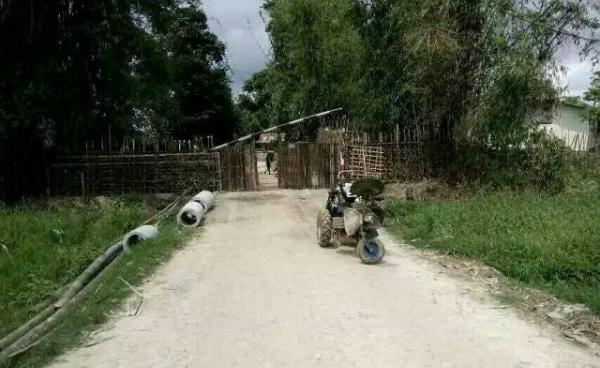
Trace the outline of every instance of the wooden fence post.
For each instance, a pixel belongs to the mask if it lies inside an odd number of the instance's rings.
[[[108,146],[109,156],[112,152],[112,138],[111,129],[111,125],[109,125],[108,128]]]
[[[221,168],[222,170],[221,161],[221,154],[220,152],[216,152],[217,167],[218,183],[218,187],[219,191],[223,191],[223,184],[222,175]]]
[[[85,181],[85,176],[83,171],[80,171],[80,176],[81,192],[81,196],[84,197],[86,196]]]

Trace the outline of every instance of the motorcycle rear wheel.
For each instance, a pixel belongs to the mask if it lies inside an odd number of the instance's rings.
[[[332,241],[332,236],[333,228],[332,219],[330,213],[326,210],[321,210],[318,215],[317,220],[317,237],[318,243],[321,247],[326,248],[333,246]]]

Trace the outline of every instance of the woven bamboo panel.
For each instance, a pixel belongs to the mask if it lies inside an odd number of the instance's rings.
[[[278,151],[278,179],[279,187],[283,189],[329,188],[334,185],[337,172],[340,170],[340,161],[336,145],[329,144],[307,143],[292,146],[280,147]]]
[[[352,179],[356,179],[366,177],[371,177],[381,179],[383,178],[386,168],[384,161],[384,151],[382,146],[373,146],[356,145],[352,146],[349,146],[346,154],[347,156],[346,169],[352,172],[350,176]]]
[[[399,144],[383,145],[384,155],[384,160],[386,164],[383,178],[389,181],[412,181],[419,180],[425,177],[427,173],[426,161],[424,151],[424,145],[421,143],[403,143]]]
[[[176,154],[88,155],[63,157],[58,159],[56,163],[50,166],[49,175],[49,191],[51,195],[67,195],[71,196],[88,195],[117,195],[129,193],[167,193],[180,192],[190,187],[194,190],[258,190],[258,175],[256,167],[256,156],[252,148],[214,152],[209,151],[194,153]]]
[[[220,190],[229,191],[255,191],[259,189],[259,185],[257,163],[256,153],[253,146],[240,146],[219,150],[219,157],[220,161],[219,165],[220,173],[219,171]]]

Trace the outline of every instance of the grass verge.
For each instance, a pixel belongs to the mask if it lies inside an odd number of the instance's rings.
[[[77,206],[61,205],[51,209],[25,207],[14,209],[0,209],[0,241],[6,248],[0,249],[0,312],[0,335],[5,335],[34,315],[37,306],[73,279],[91,263],[108,245],[155,213],[155,209],[144,206],[137,201],[130,200],[106,206],[99,206],[92,202]],[[77,345],[82,338],[105,322],[112,309],[118,308],[131,291],[119,278],[120,277],[137,286],[182,243],[182,235],[173,220],[167,219],[160,225],[160,236],[154,240],[145,242],[120,259],[118,264],[110,269],[96,288],[66,321],[39,344],[6,365],[12,367],[41,367],[68,349]]]
[[[445,253],[479,260],[497,269],[509,277],[573,303],[585,303],[595,314],[600,314],[600,228],[597,223],[600,213],[600,191],[547,196],[531,193],[504,192],[481,194],[455,201],[415,202],[390,201],[385,207],[389,220],[387,224],[390,230],[416,247],[437,249]]]

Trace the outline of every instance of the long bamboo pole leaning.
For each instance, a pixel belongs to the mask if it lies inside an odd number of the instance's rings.
[[[116,258],[98,273],[96,277],[87,284],[75,295],[69,300],[64,303],[59,310],[53,310],[56,311],[27,332],[15,342],[0,352],[0,363],[3,363],[16,356],[25,352],[35,346],[45,338],[49,332],[59,325],[79,303],[81,303],[87,296],[97,285],[101,281],[102,277],[112,266],[116,264],[116,260],[123,255],[122,251]],[[48,307],[52,308],[53,306]]]
[[[329,115],[338,112],[343,111],[343,107],[327,111],[300,118],[283,124],[279,125],[257,132],[249,134],[245,136],[232,141],[212,148],[214,151],[222,149],[234,144],[244,142],[262,134],[269,133],[276,131],[284,127],[296,125],[300,123],[305,122],[314,118],[317,118]]]
[[[78,303],[85,297],[86,291],[95,285],[108,267],[123,254],[123,244],[119,242],[111,246],[100,256],[74,281],[67,286],[63,294],[59,297],[58,301],[48,306],[24,324],[0,340],[0,364],[16,355],[25,351],[36,344],[46,333],[59,324]],[[189,193],[192,188],[188,189],[156,215],[143,223],[148,224],[154,221],[158,223],[163,217],[172,211],[185,195]]]

